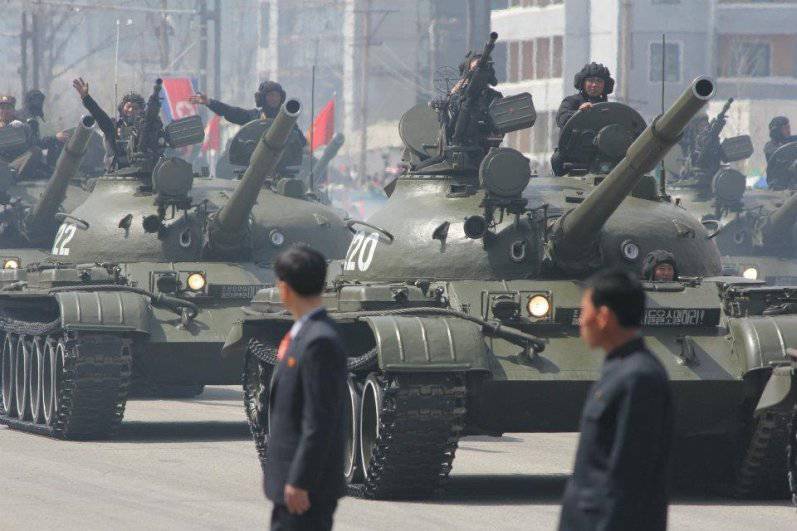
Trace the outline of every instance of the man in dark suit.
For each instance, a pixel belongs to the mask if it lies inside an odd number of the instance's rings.
[[[645,295],[638,280],[626,272],[612,270],[599,273],[589,281],[581,302],[580,325],[581,337],[590,348],[600,347],[607,352],[600,379],[590,389],[582,415],[580,427],[581,432],[573,474],[566,485],[559,528],[563,530],[665,530],[667,522],[668,497],[667,480],[673,423],[672,404],[667,374],[661,363],[647,348],[638,333],[643,321]]]
[[[321,296],[326,274],[326,261],[320,253],[307,247],[296,246],[280,254],[274,263],[278,289],[284,306],[294,317],[295,323],[280,345],[277,364],[270,392],[270,436],[264,468],[264,488],[266,496],[273,502],[271,530],[331,530],[337,502],[344,492],[345,405],[347,371],[345,351],[335,326],[323,308]]]

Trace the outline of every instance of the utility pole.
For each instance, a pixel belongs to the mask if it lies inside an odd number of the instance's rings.
[[[28,42],[29,38],[28,25],[28,19],[27,12],[23,11],[21,15],[21,27],[22,29],[20,35],[20,51],[21,55],[20,60],[20,68],[19,72],[21,80],[21,87],[23,96],[28,90]]]
[[[367,160],[367,144],[368,110],[369,56],[370,43],[371,45],[370,24],[371,4],[370,0],[366,0],[363,12],[363,29],[362,33],[363,37],[361,72],[361,78],[360,82],[361,88],[360,117],[361,123],[359,168],[360,177],[364,178],[366,174]]]
[[[41,37],[40,33],[41,29],[40,18],[39,14],[34,10],[31,15],[31,33],[32,69],[32,89],[39,89],[40,79],[41,45]]]
[[[620,5],[620,71],[619,76],[621,101],[627,104],[630,100],[630,79],[631,75],[633,54],[632,45],[632,4],[630,0],[623,0]],[[662,50],[663,55],[666,50]]]
[[[208,92],[207,76],[208,64],[208,19],[207,0],[198,0],[199,6],[199,17],[200,29],[199,44],[199,90],[205,93]],[[221,96],[217,94],[212,95],[217,98]]]
[[[214,20],[214,93],[217,98],[221,98],[221,54],[222,50],[221,45],[221,0],[215,0],[214,5],[214,12],[213,16]]]
[[[168,31],[169,33],[169,25],[165,13],[168,8],[168,0],[161,0],[161,6],[164,12],[160,15],[161,17],[158,34],[159,40],[160,63],[161,73],[163,73],[169,67],[170,61],[170,45]]]

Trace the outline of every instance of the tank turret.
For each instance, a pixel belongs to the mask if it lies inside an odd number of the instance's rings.
[[[669,110],[648,126],[629,148],[625,156],[583,201],[579,206],[569,212],[558,221],[554,229],[553,251],[556,262],[564,266],[584,261],[588,253],[595,251],[594,242],[607,221],[623,201],[676,143],[682,130],[714,94],[714,84],[709,78],[697,78]]]
[[[285,102],[271,125],[259,140],[249,161],[249,165],[229,200],[211,221],[209,232],[209,247],[224,253],[230,252],[240,247],[242,235],[245,231],[247,222],[258,197],[259,192],[268,176],[272,174],[279,161],[288,139],[301,111],[301,105],[298,100],[292,99]]]
[[[66,197],[67,188],[71,179],[75,177],[78,172],[92,135],[92,130],[95,120],[90,116],[83,116],[63,149],[56,164],[55,170],[41,196],[28,215],[25,221],[26,231],[30,240],[46,240],[51,238],[54,231],[55,215]]]
[[[765,218],[761,231],[764,243],[768,245],[783,245],[794,246],[795,232],[797,228],[797,192],[788,198],[783,205],[779,207]]]

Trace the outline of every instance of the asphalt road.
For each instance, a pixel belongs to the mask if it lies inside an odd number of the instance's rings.
[[[131,401],[119,436],[112,442],[61,442],[0,428],[0,476],[3,482],[0,497],[0,529],[241,529],[266,527],[271,508],[261,495],[259,466],[244,422],[239,390],[231,388],[210,388],[200,399]],[[576,440],[576,434],[521,435],[468,439],[461,443],[445,496],[426,502],[377,502],[345,498],[336,514],[337,529],[393,529],[397,530],[456,529],[556,529],[561,492],[572,463]],[[786,502],[748,502],[677,492],[670,511],[671,530],[797,529],[797,512]]]

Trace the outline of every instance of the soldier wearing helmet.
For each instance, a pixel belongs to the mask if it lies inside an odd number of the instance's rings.
[[[789,119],[784,116],[777,116],[770,121],[769,128],[770,141],[766,143],[764,150],[767,163],[777,149],[786,144],[797,141],[797,136],[792,136]]]
[[[254,95],[256,109],[246,109],[229,105],[217,100],[209,98],[204,93],[198,93],[189,97],[189,103],[205,105],[214,113],[223,117],[228,121],[235,124],[243,125],[253,120],[264,118],[275,118],[286,97],[286,93],[279,83],[271,81],[263,81]]]
[[[129,166],[127,158],[127,142],[133,128],[138,120],[144,116],[147,104],[141,95],[133,92],[124,95],[117,107],[118,115],[117,119],[112,119],[108,115],[89,94],[89,85],[82,78],[73,79],[73,86],[80,96],[83,104],[95,120],[99,128],[103,134],[106,153],[105,160],[106,169],[110,171]],[[158,129],[163,129],[159,124]]]
[[[648,281],[657,282],[678,281],[678,276],[677,267],[675,257],[671,252],[662,249],[658,249],[649,253],[645,258],[643,262],[642,273],[642,279]]]
[[[609,69],[602,64],[593,62],[584,66],[574,77],[574,86],[578,92],[564,99],[559,108],[556,119],[558,127],[562,128],[577,111],[591,108],[594,104],[607,101],[607,96],[613,92],[615,82],[610,73]]]
[[[613,92],[615,83],[608,68],[601,64],[593,62],[584,66],[574,77],[574,87],[579,92],[565,98],[561,103],[556,116],[556,123],[560,129],[564,127],[568,121],[576,112],[589,109],[595,104],[607,101],[607,96]],[[551,158],[551,166],[555,175],[563,175],[565,162],[557,147]]]
[[[0,151],[0,158],[8,163],[9,167],[15,171],[19,179],[30,179],[47,178],[49,173],[44,161],[44,157],[38,136],[38,128],[34,131],[28,123],[18,113],[16,109],[16,97],[7,95],[0,95],[0,129],[7,128],[14,128],[18,131],[24,131],[23,142],[13,142]]]

